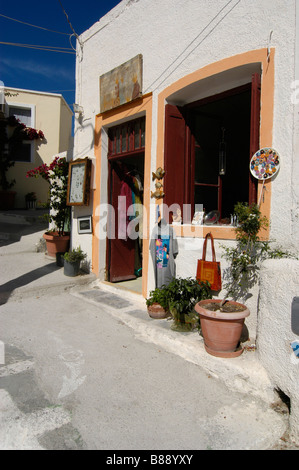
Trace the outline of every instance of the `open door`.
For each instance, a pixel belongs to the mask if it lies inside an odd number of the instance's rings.
[[[142,275],[142,237],[139,238],[139,227],[142,227],[143,215],[144,156],[145,142],[145,116],[110,128],[108,132],[108,199],[109,205],[106,262],[106,277],[109,282],[116,282],[130,280]],[[131,207],[130,213],[127,211]]]
[[[108,182],[109,198],[108,238],[107,253],[107,280],[111,282],[116,282],[134,279],[141,276],[142,272],[142,237],[139,237],[139,229],[142,233],[143,204],[144,153],[140,152],[132,156],[109,159],[109,178]]]
[[[124,164],[120,163],[120,160],[113,160],[109,162],[109,180],[110,200],[109,202],[113,209],[109,215],[107,265],[108,281],[113,282],[135,279],[136,275],[134,274],[135,262],[135,240],[123,235],[126,227],[120,224],[126,224],[127,215],[122,212],[123,207],[119,202],[119,196],[121,196],[123,187],[128,183],[126,176],[127,170]]]

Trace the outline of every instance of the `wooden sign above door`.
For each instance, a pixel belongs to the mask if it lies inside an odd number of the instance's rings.
[[[100,112],[102,113],[134,100],[142,96],[142,82],[143,58],[141,54],[140,54],[112,70],[100,76]]]

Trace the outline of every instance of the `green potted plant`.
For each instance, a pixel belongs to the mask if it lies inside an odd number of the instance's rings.
[[[224,247],[224,257],[229,263],[228,268],[224,270],[224,288],[226,292],[224,299],[211,299],[200,301],[195,307],[200,319],[201,332],[203,336],[207,352],[217,357],[238,357],[243,351],[240,342],[245,319],[250,313],[249,309],[237,300],[246,299],[250,289],[257,282],[260,266],[263,260],[270,258],[279,258],[293,256],[279,248],[271,249],[269,241],[262,241],[259,236],[261,230],[268,226],[268,219],[262,215],[258,205],[238,202],[235,206],[234,214],[238,221],[238,225],[235,229],[236,237],[235,247]],[[234,300],[227,300],[230,296]]]
[[[149,296],[146,300],[147,309],[150,317],[156,319],[162,319],[171,316],[169,309],[169,302],[170,298],[168,288],[165,284],[160,289],[158,287],[151,291]]]
[[[49,182],[49,193],[50,199],[49,203],[50,211],[47,216],[51,227],[43,236],[46,241],[48,255],[55,258],[57,253],[64,253],[68,251],[70,242],[70,234],[69,230],[70,218],[70,208],[67,204],[67,190],[69,165],[65,157],[56,156],[49,166],[45,164],[27,172],[26,177],[38,177],[40,176]]]
[[[205,282],[199,282],[194,278],[178,278],[173,279],[168,286],[167,289],[169,297],[169,309],[173,319],[172,329],[176,331],[191,331],[194,326],[198,323],[198,316],[194,309],[195,304],[201,300],[210,298],[211,292],[209,284]]]
[[[71,250],[65,253],[63,257],[64,259],[64,274],[67,276],[73,277],[78,275],[80,270],[80,262],[86,258],[86,254],[82,251],[80,245],[79,247]]]
[[[294,258],[294,255],[280,247],[271,248],[271,241],[265,241],[260,239],[260,232],[268,227],[269,223],[267,218],[261,214],[260,207],[256,204],[239,203],[235,205],[234,212],[239,224],[235,227],[236,239],[236,243],[234,247],[222,247],[224,250],[224,258],[228,261],[229,265],[224,272],[224,284],[223,286],[227,293],[226,298],[231,297],[235,300],[241,299],[245,299],[251,287],[255,285],[258,280],[260,267],[263,261],[270,258],[282,258],[289,257]]]
[[[30,192],[25,195],[26,209],[35,209],[36,207],[36,203],[37,199],[36,194],[35,192]]]

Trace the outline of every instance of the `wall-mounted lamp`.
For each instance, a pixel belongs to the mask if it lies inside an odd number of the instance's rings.
[[[75,114],[79,114],[79,117],[83,115],[83,107],[77,104],[73,104],[73,109]]]
[[[222,127],[222,139],[219,145],[219,175],[225,175],[226,171],[226,144],[224,136],[225,134],[225,129],[226,128]]]

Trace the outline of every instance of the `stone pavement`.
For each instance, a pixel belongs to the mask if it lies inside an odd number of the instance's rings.
[[[83,273],[74,278],[64,276],[63,268],[56,266],[56,260],[48,258],[44,252],[36,252],[37,246],[47,226],[39,220],[39,211],[17,211],[12,214],[0,212],[0,256],[1,262],[0,285],[0,304],[12,300],[20,300],[33,294],[40,295],[46,292],[62,292],[67,290],[93,304],[104,304],[111,314],[117,316],[147,341],[157,344],[171,352],[205,369],[207,373],[221,380],[229,387],[236,391],[247,393],[260,398],[270,404],[277,398],[264,368],[260,365],[254,346],[249,343],[248,347],[240,357],[230,359],[216,358],[206,353],[202,338],[197,331],[189,333],[177,333],[170,329],[171,320],[154,320],[148,316],[144,299],[141,295],[131,292],[97,280],[95,275]]]
[[[255,348],[249,344],[242,355],[236,358],[226,359],[210,356],[205,350],[202,338],[198,332],[180,333],[171,330],[171,320],[154,320],[148,316],[144,299],[138,294],[120,289],[114,285],[101,282],[92,274],[82,273],[75,278],[69,278],[63,274],[63,268],[56,266],[56,261],[48,258],[45,253],[36,251],[46,227],[37,219],[35,214],[9,214],[1,212],[0,217],[0,260],[1,264],[0,283],[0,305],[13,300],[20,300],[30,297],[33,293],[37,297],[50,292],[58,293],[68,291],[73,295],[91,304],[105,307],[106,311],[134,330],[136,336],[146,342],[155,344],[167,351],[178,356],[187,361],[197,365],[209,375],[223,382],[228,389],[260,400],[270,407],[279,399],[273,388],[265,371],[259,362]]]

